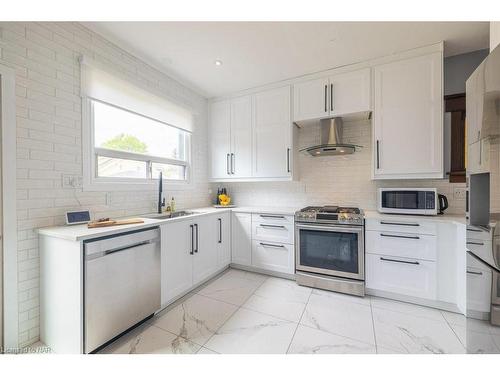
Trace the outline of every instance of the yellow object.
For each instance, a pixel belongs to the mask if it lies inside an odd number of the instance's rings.
[[[226,206],[230,204],[231,200],[231,199],[228,195],[224,194],[221,194],[218,196],[220,205]]]

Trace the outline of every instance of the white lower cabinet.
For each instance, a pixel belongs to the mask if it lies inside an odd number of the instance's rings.
[[[161,225],[162,254],[161,259],[162,270],[161,275],[161,303],[163,307],[196,285],[211,277],[230,263],[230,212],[217,215],[206,215],[187,220],[175,221]]]
[[[246,266],[250,266],[252,262],[251,242],[252,218],[250,213],[233,213],[232,224],[232,246],[231,261],[232,263]]]
[[[372,289],[414,297],[429,299],[435,299],[436,295],[436,263],[431,261],[420,260],[413,258],[407,258],[381,255],[377,254],[366,254],[366,287]]]
[[[474,313],[489,313],[491,306],[491,297],[492,275],[492,271],[469,254],[467,254],[467,291],[466,295],[467,301],[467,313],[473,317]]]
[[[294,246],[290,244],[266,242],[264,241],[254,240],[252,243],[252,265],[256,267],[272,271],[290,274],[294,274]]]
[[[193,257],[191,253],[191,234],[192,222],[188,220],[186,221],[173,222],[161,226],[161,260],[162,266],[161,279],[161,303],[163,307],[174,298],[190,288],[193,284]]]
[[[251,266],[259,269],[289,274],[294,274],[295,270],[294,229],[293,216],[268,213],[233,213],[232,228],[232,263],[236,265]]]
[[[382,217],[366,218],[366,263],[365,267],[366,277],[366,287],[372,295],[381,292],[385,294],[390,293],[392,298],[404,300],[411,302],[418,298],[422,304],[437,305],[448,308],[452,305],[457,307],[462,306],[457,283],[463,272],[463,261],[461,257],[466,251],[464,241],[460,239],[463,233],[457,225],[451,222],[438,222],[424,218],[383,215]]]

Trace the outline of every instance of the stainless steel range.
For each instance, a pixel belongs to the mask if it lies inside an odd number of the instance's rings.
[[[364,296],[365,285],[364,280],[364,215],[361,209],[356,208],[332,206],[309,206],[295,213],[296,279],[298,284],[350,294]]]

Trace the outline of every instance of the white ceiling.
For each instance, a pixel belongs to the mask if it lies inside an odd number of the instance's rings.
[[[207,97],[217,96],[343,65],[378,57],[445,40],[445,55],[449,56],[489,47],[489,22],[483,22],[86,22],[84,25],[187,85]],[[214,66],[217,58],[223,62],[223,66]]]

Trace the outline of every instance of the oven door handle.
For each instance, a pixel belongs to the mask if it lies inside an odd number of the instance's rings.
[[[362,226],[336,225],[324,226],[305,224],[296,224],[296,229],[305,229],[322,231],[327,232],[332,232],[353,233],[363,233],[363,228]]]

